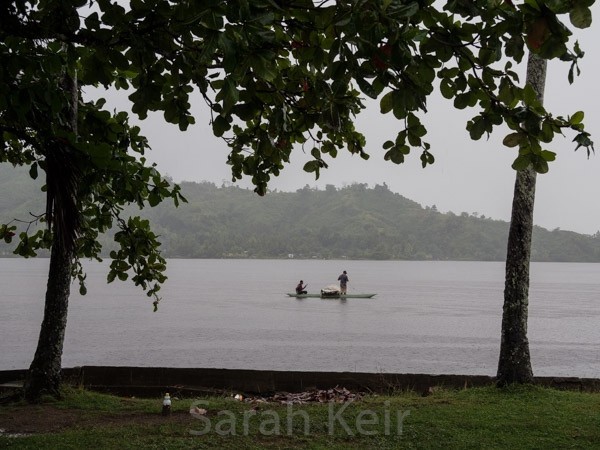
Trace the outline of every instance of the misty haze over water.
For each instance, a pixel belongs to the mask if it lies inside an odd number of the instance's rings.
[[[161,292],[163,300],[154,314],[150,298],[129,282],[106,283],[106,265],[88,263],[88,294],[82,298],[73,284],[63,361],[63,367],[90,365],[198,367],[253,369],[495,375],[499,349],[504,281],[504,262],[275,260],[169,260],[168,280]],[[532,263],[531,274],[529,335],[534,375],[598,377],[600,372],[600,264],[566,263]],[[42,316],[48,260],[0,259],[0,282],[3,287],[0,321],[0,370],[27,368],[33,358]],[[308,291],[317,293],[324,286],[335,283],[342,270],[349,271],[349,293],[376,292],[374,299],[297,299],[287,297],[301,278],[309,284]]]

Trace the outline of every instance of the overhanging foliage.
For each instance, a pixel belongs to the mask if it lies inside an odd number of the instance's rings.
[[[423,167],[434,162],[433,150],[425,140],[427,131],[420,119],[438,80],[440,92],[458,108],[477,107],[477,111],[466,127],[473,139],[479,139],[504,122],[512,129],[504,144],[520,149],[513,165],[516,170],[530,165],[543,174],[555,154],[544,147],[558,132],[573,130],[577,147],[594,150],[589,134],[584,130],[582,111],[565,117],[549,114],[529,86],[521,86],[513,67],[522,60],[526,46],[544,58],[559,58],[571,64],[570,81],[578,71],[577,63],[583,52],[569,41],[571,32],[561,19],[566,16],[574,27],[590,26],[592,0],[529,0],[516,4],[508,0],[401,1],[397,0],[316,2],[304,0],[201,1],[134,0],[126,2],[70,0],[17,0],[0,5],[0,128],[2,139],[0,161],[29,166],[32,178],[47,167],[48,156],[58,147],[68,149],[67,158],[82,176],[74,194],[83,219],[78,232],[77,248],[79,257],[97,257],[100,249],[96,237],[115,222],[122,228],[117,235],[121,250],[111,255],[114,259],[109,278],[127,278],[127,270],[135,269],[134,281],[141,285],[164,280],[164,265],[155,236],[143,220],[120,218],[123,204],[155,205],[165,198],[182,199],[177,187],[169,184],[143,159],[149,145],[126,113],[105,111],[103,100],[79,101],[78,132],[68,131],[65,105],[70,101],[59,80],[67,75],[77,80],[82,91],[89,85],[128,90],[133,112],[142,120],[151,111],[162,111],[166,120],[184,130],[196,120],[191,113],[190,94],[197,89],[210,107],[213,132],[228,141],[233,180],[250,175],[258,193],[264,194],[271,176],[278,175],[294,149],[301,146],[313,156],[304,169],[317,175],[342,148],[366,158],[364,136],[354,128],[354,117],[363,108],[362,95],[380,99],[381,113],[393,113],[400,123],[396,134],[384,143],[385,158],[400,164],[413,149],[418,149]],[[29,234],[23,230],[17,252],[25,256],[35,256],[36,249],[49,246],[54,236],[51,231]],[[10,241],[17,228],[12,224],[0,227],[0,238]],[[151,284],[149,295],[156,295],[160,284]],[[84,278],[80,267],[76,272],[82,282]]]

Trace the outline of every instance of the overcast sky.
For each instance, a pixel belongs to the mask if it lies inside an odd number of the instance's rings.
[[[510,166],[515,157],[515,151],[500,144],[507,131],[498,128],[489,140],[471,141],[465,126],[468,119],[474,115],[475,110],[458,111],[444,98],[433,98],[428,103],[429,112],[423,119],[429,131],[428,141],[436,158],[435,164],[424,169],[420,165],[419,152],[411,153],[404,164],[398,165],[383,160],[382,142],[395,138],[399,125],[392,114],[380,115],[377,103],[373,104],[357,118],[357,127],[367,138],[366,150],[372,157],[367,161],[341,151],[335,160],[328,161],[330,168],[322,171],[320,179],[315,182],[314,175],[303,172],[302,167],[311,156],[298,149],[292,154],[291,163],[270,184],[271,189],[294,191],[307,185],[321,188],[328,184],[342,186],[357,182],[372,185],[386,183],[391,190],[425,206],[436,205],[439,211],[466,212],[509,221],[515,175]],[[574,152],[573,134],[557,140],[545,148],[557,152],[557,160],[551,163],[549,173],[538,176],[534,223],[549,229],[559,228],[589,234],[600,230],[600,212],[598,194],[600,190],[600,155],[588,157],[584,149]],[[178,181],[210,181],[218,185],[231,181],[230,168],[226,164],[228,148],[223,141],[214,137],[208,124],[209,116],[200,99],[195,97],[195,111],[197,123],[186,132],[180,132],[176,126],[165,124],[158,114],[139,124],[153,147],[148,159],[156,162],[160,171]],[[591,132],[600,153],[600,115],[598,101],[600,94],[597,79],[600,62],[600,25],[576,33],[586,55],[580,65],[582,73],[571,86],[567,81],[568,63],[554,62],[549,63],[544,105],[555,114],[566,116],[582,109],[585,113],[586,130]],[[241,187],[251,187],[250,179],[237,182]],[[596,19],[600,11],[596,3],[592,9]],[[519,72],[524,80],[524,62]]]

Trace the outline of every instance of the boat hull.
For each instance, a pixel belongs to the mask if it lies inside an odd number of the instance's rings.
[[[320,298],[327,299],[334,298],[332,299],[347,298],[372,298],[377,294],[337,294],[333,295],[311,294],[305,294],[287,293],[287,296],[291,297],[300,298]]]

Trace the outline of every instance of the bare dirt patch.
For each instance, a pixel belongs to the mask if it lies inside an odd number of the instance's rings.
[[[32,406],[15,406],[5,409],[0,407],[0,429],[2,434],[14,434],[49,433],[58,432],[72,428],[87,428],[97,426],[103,427],[108,426],[152,425],[174,422],[185,424],[193,422],[193,418],[185,411],[174,412],[168,416],[164,416],[159,413],[154,414],[150,413],[121,412],[113,414],[57,408],[51,405],[36,405]]]

